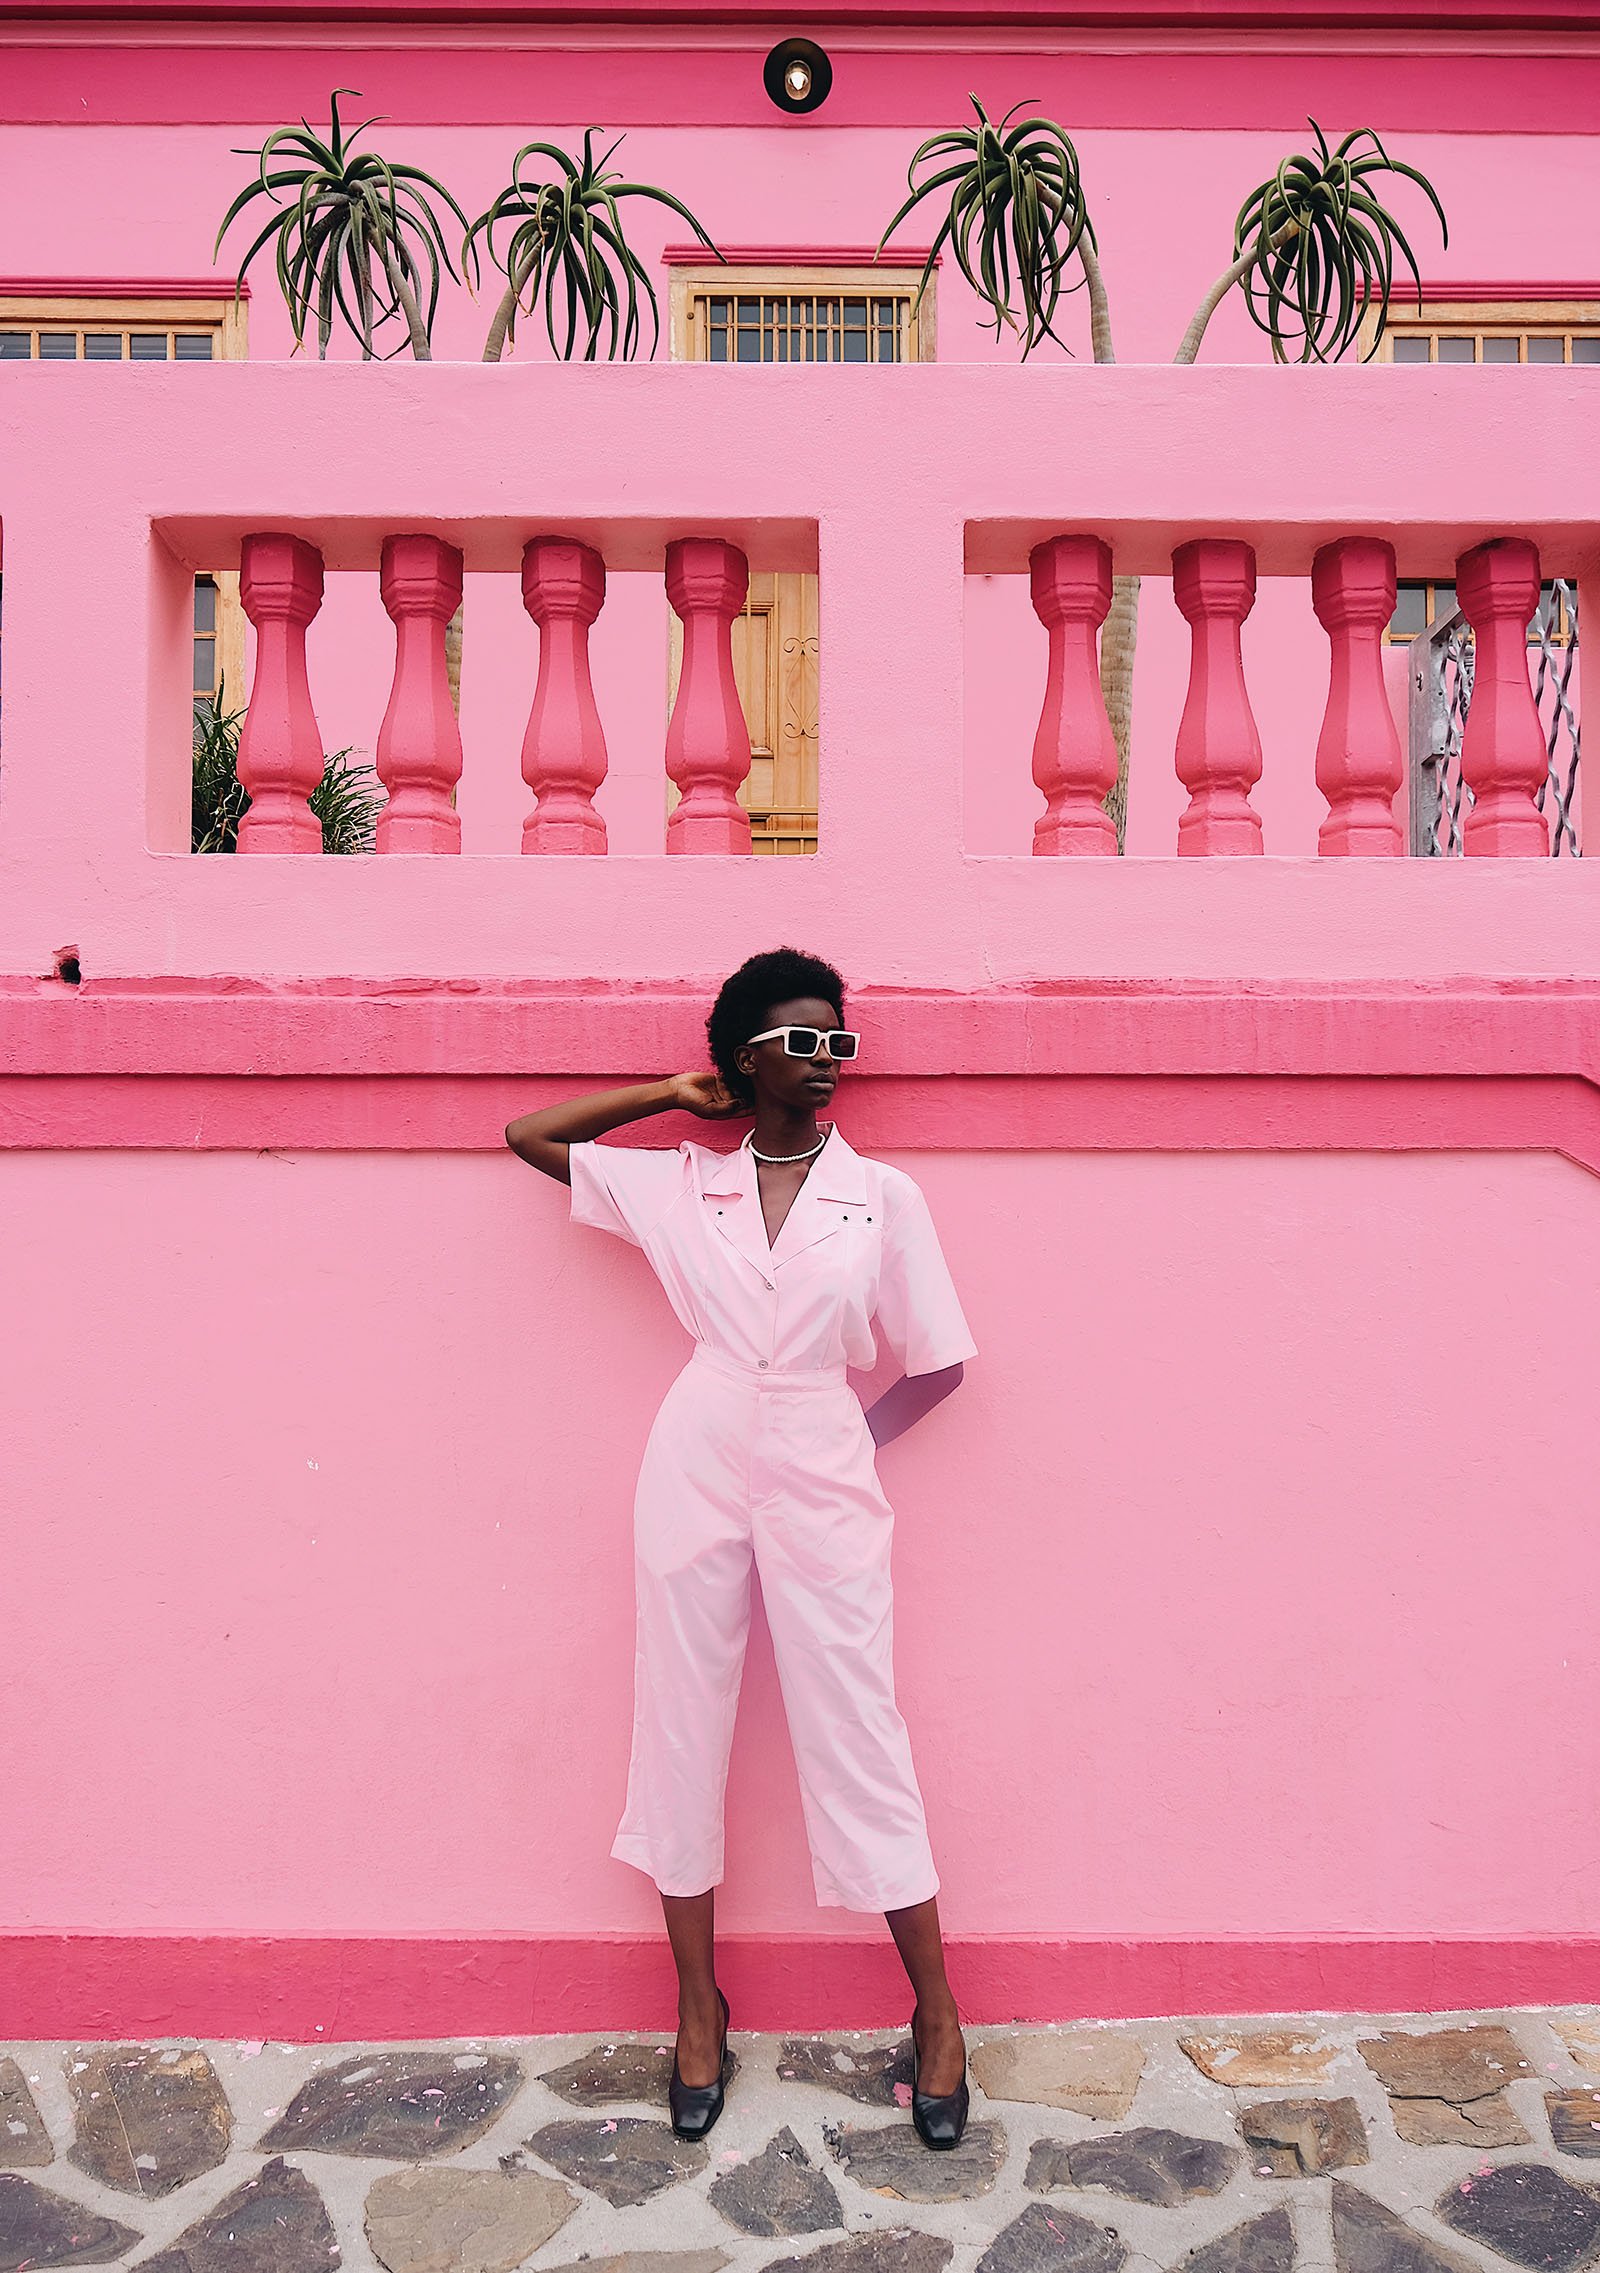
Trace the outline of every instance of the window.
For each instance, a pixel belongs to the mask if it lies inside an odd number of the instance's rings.
[[[1600,302],[1490,300],[1424,303],[1420,310],[1409,304],[1398,294],[1375,360],[1395,363],[1600,365]],[[1448,582],[1411,581],[1399,584],[1396,608],[1385,637],[1392,643],[1409,642],[1446,620],[1456,609],[1455,588]],[[1529,646],[1569,644],[1573,631],[1569,601],[1570,575],[1543,584],[1540,607],[1528,630]]]
[[[1600,364],[1600,307],[1564,311],[1552,316],[1510,302],[1476,307],[1465,306],[1443,313],[1392,317],[1376,359],[1399,363]]]
[[[1454,583],[1400,580],[1397,589],[1397,603],[1385,636],[1389,644],[1407,643],[1447,621],[1458,607]],[[1539,607],[1528,628],[1528,645],[1563,647],[1570,643],[1574,633],[1573,585],[1570,579],[1543,582]]]
[[[920,268],[869,264],[780,266],[731,262],[675,266],[672,281],[672,330],[674,359],[721,362],[812,361],[858,363],[933,361],[933,286],[913,313]]]
[[[0,296],[0,360],[205,362],[243,359],[247,351],[245,301],[231,295],[104,292],[82,286],[63,285],[58,292]],[[222,693],[229,709],[238,707],[243,699],[244,635],[236,572],[196,577],[194,623],[194,696],[197,703]]]

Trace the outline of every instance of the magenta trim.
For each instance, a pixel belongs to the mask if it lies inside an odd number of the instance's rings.
[[[141,298],[212,300],[233,297],[234,277],[220,275],[213,280],[134,277],[114,278],[0,277],[0,296],[38,298],[81,298],[102,299]],[[251,298],[251,286],[247,281],[239,288],[238,297],[243,300]]]
[[[1529,302],[1600,301],[1600,281],[1534,281],[1504,278],[1496,280],[1423,280],[1420,293],[1424,303]],[[1408,281],[1397,288],[1390,306],[1398,315],[1404,316],[1408,303],[1414,311],[1417,294]]]
[[[22,2042],[192,2036],[331,2043],[671,2027],[676,2001],[670,1954],[662,1935],[402,1934],[398,1935],[15,1933],[0,1938],[0,2004],[9,2037]],[[1600,1977],[1600,1936],[1043,1937],[946,1934],[950,1975],[967,2025],[1270,2012],[1435,2012],[1581,2003]],[[766,2032],[905,2025],[908,1990],[887,1933],[872,1937],[730,1934],[719,1937],[719,1970],[741,2028]]]
[[[381,12],[347,11],[351,44],[295,44],[297,23],[320,25],[321,17],[273,16],[252,39],[207,43],[203,14],[190,27],[114,10],[102,22],[78,21],[72,0],[57,43],[7,45],[0,120],[16,125],[275,124],[302,111],[307,91],[339,73],[395,125],[524,125],[525,78],[495,41],[493,0],[466,32],[453,17],[432,42],[383,49]],[[1548,135],[1591,132],[1600,110],[1600,55],[1567,40],[1559,53],[1481,52],[1455,45],[1449,55],[1311,47],[1234,49],[1154,41],[1143,50],[1031,48],[1007,59],[1014,85],[1037,89],[1045,107],[1066,108],[1074,129],[1214,129],[1304,132],[1307,84],[1315,84],[1322,116],[1365,118],[1386,131]],[[841,127],[917,127],[967,116],[972,54],[950,39],[904,50],[857,45],[818,118],[783,118],[761,88],[759,43],[703,51],[582,45],[515,50],[537,69],[540,118],[556,129],[580,128],[601,115],[609,127],[741,125],[814,136]],[[1600,0],[1585,0],[1562,20],[1575,32],[1600,25]],[[0,0],[0,21],[22,15],[30,0]],[[389,22],[419,23],[401,0]],[[248,9],[228,19],[244,28]]]
[[[1582,31],[1600,26],[1598,0],[1196,0],[1192,6],[1181,0],[790,0],[780,24],[819,24],[1145,31],[1345,31],[1368,28],[1385,32]],[[49,21],[236,23],[461,22],[460,0],[0,0],[0,20]],[[767,0],[472,0],[474,20],[573,25],[712,24],[741,26],[764,40],[776,37],[781,27]]]
[[[722,244],[719,249],[729,264],[764,265],[920,267],[926,262],[928,247],[889,246],[879,253],[871,246],[792,244]],[[714,260],[704,245],[691,242],[664,245],[659,258],[667,266],[707,263]],[[935,257],[935,267],[942,265],[942,254]]]

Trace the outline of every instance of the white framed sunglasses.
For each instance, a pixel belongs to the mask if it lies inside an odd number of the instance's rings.
[[[787,1025],[767,1030],[748,1038],[751,1045],[769,1039],[782,1039],[785,1055],[807,1059],[815,1058],[820,1050],[836,1061],[852,1059],[858,1054],[860,1038],[858,1033],[844,1029],[820,1030],[809,1026]]]

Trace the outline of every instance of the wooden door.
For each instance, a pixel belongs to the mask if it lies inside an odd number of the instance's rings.
[[[751,740],[751,769],[736,795],[751,814],[752,850],[776,855],[815,852],[818,839],[818,582],[810,572],[752,572],[746,607],[732,625],[732,650],[736,682]],[[669,619],[668,709],[676,699],[682,652],[682,625],[674,612]],[[678,787],[668,779],[667,812],[678,802]]]

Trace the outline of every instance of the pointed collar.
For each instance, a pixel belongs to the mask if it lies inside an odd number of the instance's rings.
[[[861,1156],[851,1147],[835,1122],[823,1147],[810,1166],[793,1205],[797,1207],[806,1196],[865,1204],[868,1197],[865,1166]],[[757,1167],[748,1137],[722,1157],[706,1172],[703,1190],[720,1194],[740,1194],[757,1192]]]

